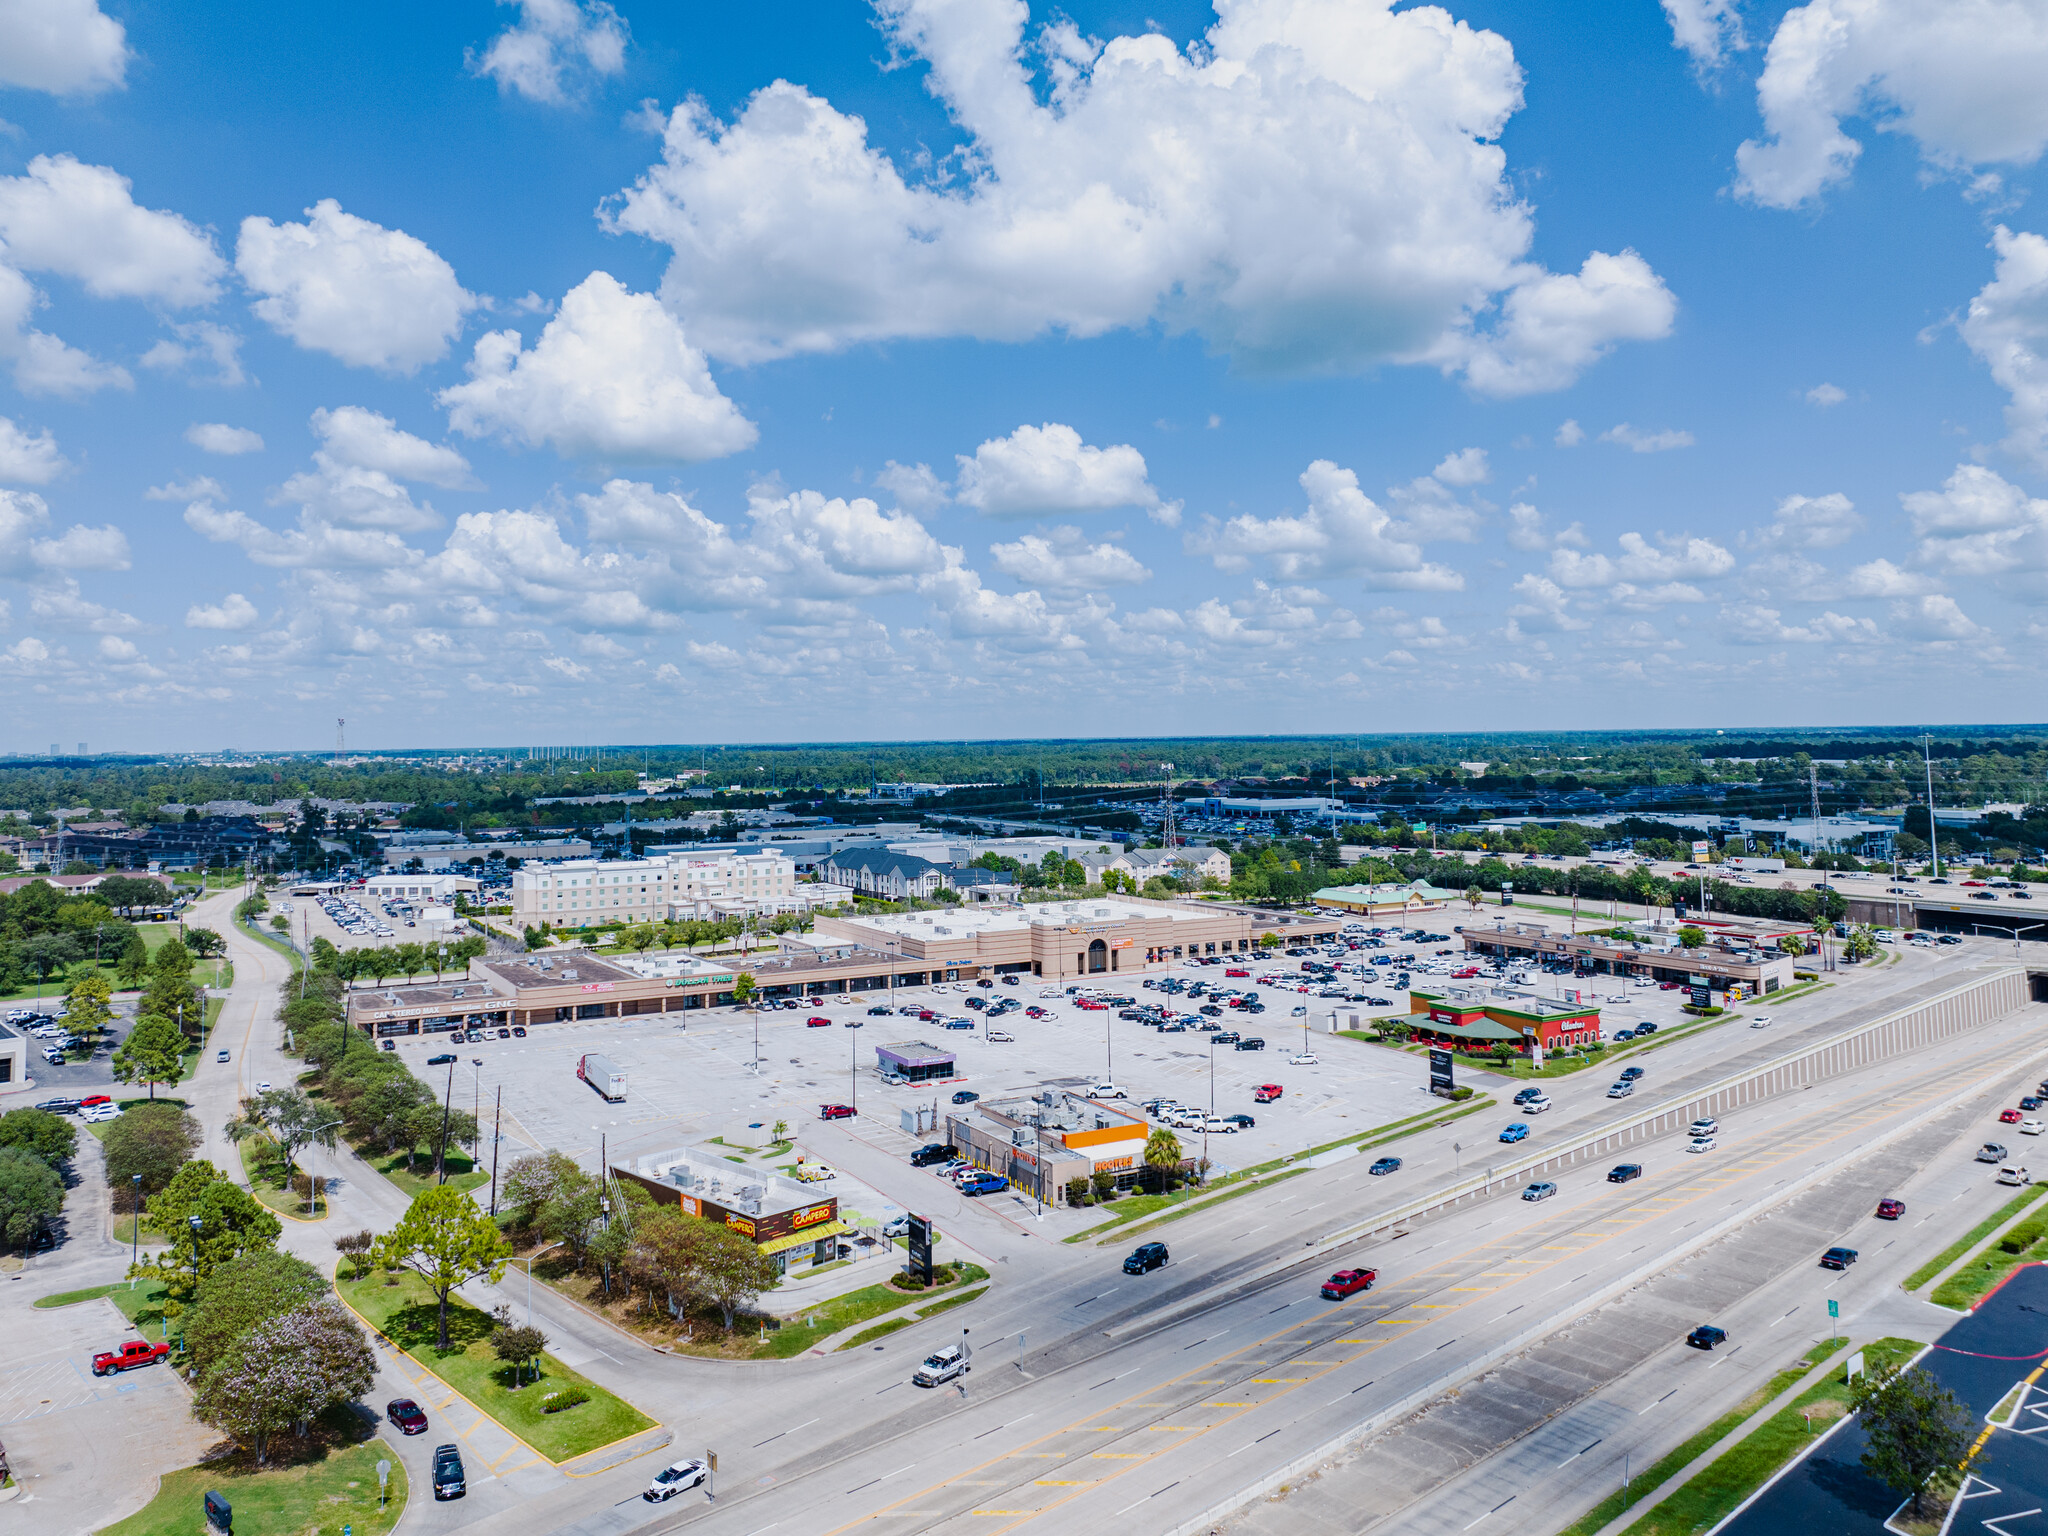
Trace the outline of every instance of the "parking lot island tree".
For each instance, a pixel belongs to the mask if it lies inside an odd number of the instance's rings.
[[[1862,1468],[1903,1498],[1911,1500],[1917,1517],[1933,1493],[1937,1473],[1959,1465],[1971,1441],[1972,1421],[1955,1397],[1925,1371],[1881,1368],[1865,1376],[1852,1394],[1851,1407],[1860,1419],[1868,1444],[1860,1460]]]
[[[437,1347],[448,1350],[448,1298],[457,1286],[484,1275],[494,1283],[501,1279],[512,1249],[497,1225],[463,1192],[447,1185],[437,1185],[421,1190],[397,1225],[377,1240],[372,1261],[385,1270],[408,1269],[419,1275],[434,1295],[438,1304]]]
[[[47,1223],[61,1212],[64,1200],[64,1187],[60,1175],[42,1158],[19,1147],[0,1147],[0,1239],[8,1247],[24,1249],[42,1232]]]
[[[139,1017],[125,1040],[112,1054],[111,1063],[115,1078],[124,1084],[141,1083],[147,1085],[151,1099],[155,1098],[157,1085],[178,1082],[182,1074],[184,1037],[174,1022],[160,1014],[148,1013]]]
[[[191,1157],[203,1136],[199,1124],[179,1103],[155,1102],[136,1106],[107,1125],[102,1137],[106,1178],[117,1210],[135,1212],[137,1194],[145,1201],[164,1189]]]
[[[215,1268],[252,1251],[271,1248],[282,1231],[280,1220],[207,1160],[196,1159],[183,1165],[162,1190],[147,1201],[146,1209],[150,1223],[167,1239],[170,1247],[137,1264],[135,1272],[162,1280],[165,1286],[167,1315],[180,1316]]]

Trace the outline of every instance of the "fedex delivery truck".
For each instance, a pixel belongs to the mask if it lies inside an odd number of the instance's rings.
[[[610,1102],[622,1102],[626,1096],[626,1074],[604,1056],[595,1052],[581,1056],[577,1070],[578,1076]]]

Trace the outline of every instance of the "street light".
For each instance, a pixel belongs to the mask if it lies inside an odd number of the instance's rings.
[[[133,1190],[131,1221],[131,1266],[130,1289],[134,1290],[135,1278],[133,1271],[139,1264],[139,1229],[141,1217],[141,1191],[142,1175],[136,1173],[131,1179]]]

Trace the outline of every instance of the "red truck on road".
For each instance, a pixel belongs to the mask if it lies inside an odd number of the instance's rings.
[[[165,1357],[169,1352],[168,1343],[135,1340],[125,1342],[114,1350],[95,1354],[92,1360],[92,1368],[94,1376],[102,1376],[149,1364]]]

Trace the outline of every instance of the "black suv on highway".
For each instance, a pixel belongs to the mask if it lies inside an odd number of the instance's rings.
[[[1169,1261],[1167,1245],[1157,1242],[1140,1245],[1124,1262],[1123,1269],[1125,1274],[1141,1275],[1157,1268],[1166,1266]]]
[[[463,1463],[457,1445],[451,1443],[437,1446],[433,1454],[432,1483],[434,1497],[438,1500],[464,1497],[466,1493],[466,1482]]]

